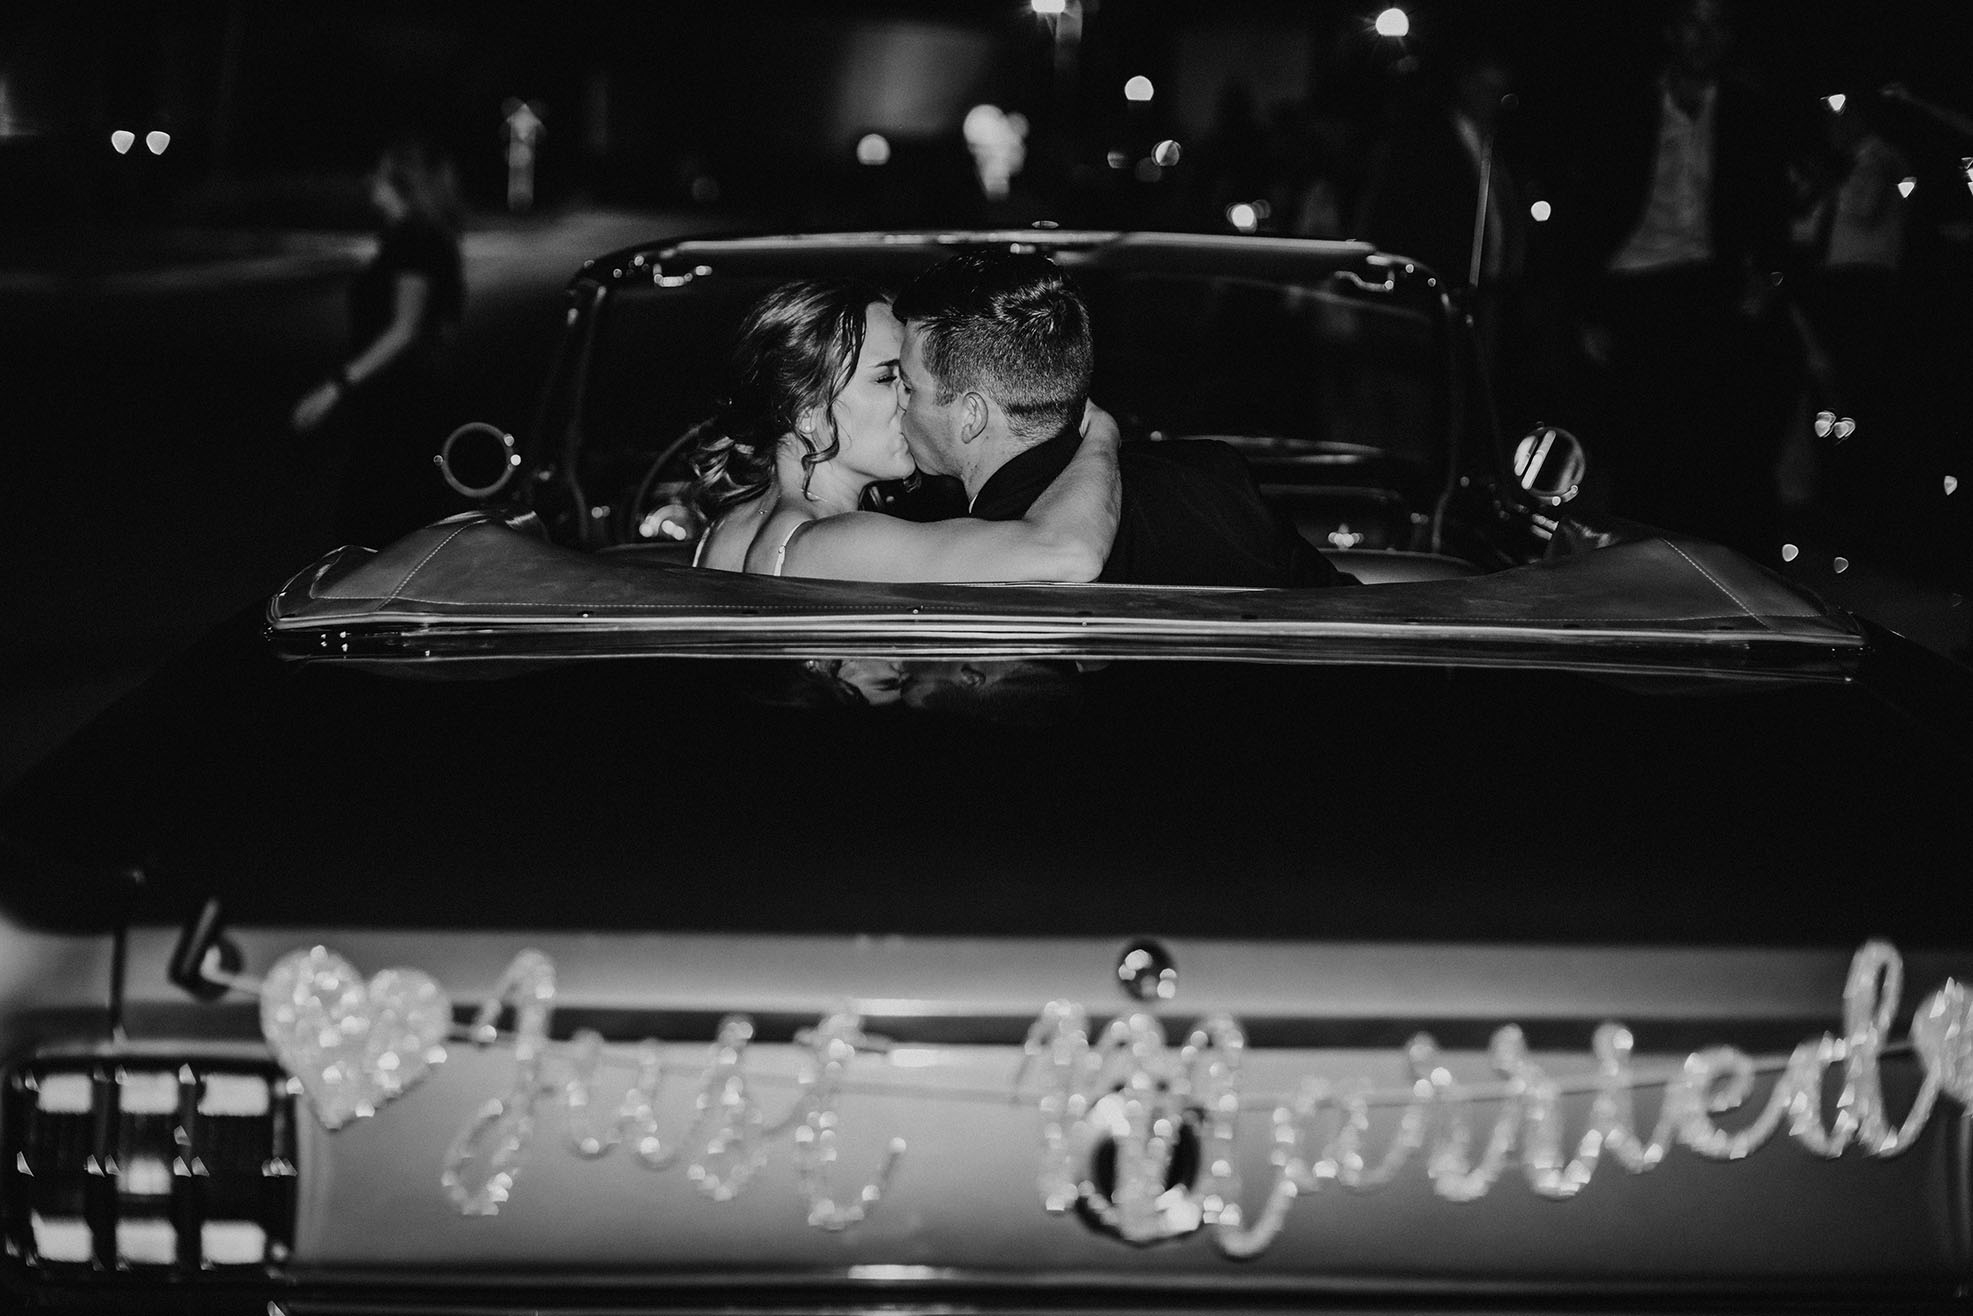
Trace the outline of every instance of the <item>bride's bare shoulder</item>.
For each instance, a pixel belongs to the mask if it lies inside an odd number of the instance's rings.
[[[772,514],[774,499],[759,498],[729,509],[708,527],[694,563],[698,567],[740,572],[751,569],[748,559],[754,544]]]
[[[783,506],[766,519],[757,532],[747,552],[746,571],[777,576],[785,574],[786,560],[790,546],[799,532],[825,519],[804,508]]]

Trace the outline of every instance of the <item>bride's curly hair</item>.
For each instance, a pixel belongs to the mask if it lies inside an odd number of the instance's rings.
[[[860,279],[802,280],[774,288],[751,307],[739,327],[731,368],[732,386],[713,417],[702,423],[690,459],[694,480],[690,497],[708,522],[729,508],[759,495],[773,483],[777,449],[784,436],[793,435],[806,449],[802,456],[804,494],[815,466],[834,457],[841,448],[832,406],[852,376],[864,342],[868,306],[891,301],[883,289]],[[798,419],[812,407],[818,409],[828,424],[826,445],[799,431]]]

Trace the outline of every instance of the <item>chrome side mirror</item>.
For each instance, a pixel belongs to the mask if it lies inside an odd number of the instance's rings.
[[[433,459],[446,483],[464,497],[481,501],[491,498],[511,483],[523,463],[515,436],[487,422],[470,422],[455,429],[444,441]]]
[[[1513,455],[1513,471],[1519,487],[1544,505],[1559,507],[1577,497],[1587,470],[1586,454],[1581,441],[1568,431],[1552,426],[1538,425],[1519,440]]]

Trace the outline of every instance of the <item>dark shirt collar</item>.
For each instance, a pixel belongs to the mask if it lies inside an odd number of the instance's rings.
[[[1079,424],[1071,423],[1051,437],[1017,453],[1002,464],[989,478],[972,501],[969,512],[974,517],[991,520],[1012,520],[1024,516],[1035,500],[1069,465],[1079,448],[1081,437]]]

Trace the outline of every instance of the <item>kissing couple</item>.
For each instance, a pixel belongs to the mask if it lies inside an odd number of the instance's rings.
[[[1313,588],[1355,582],[1272,513],[1241,456],[1223,441],[1201,439],[1124,443],[1116,420],[1089,400],[1094,354],[1089,307],[1067,273],[1045,255],[981,251],[951,257],[917,275],[895,298],[860,280],[804,280],[776,287],[751,307],[740,327],[726,398],[692,450],[691,508],[663,507],[646,518],[647,532],[689,538],[691,520],[704,524],[694,566],[771,575],[882,581],[1032,581]],[[921,474],[945,477],[872,510],[871,487]]]

